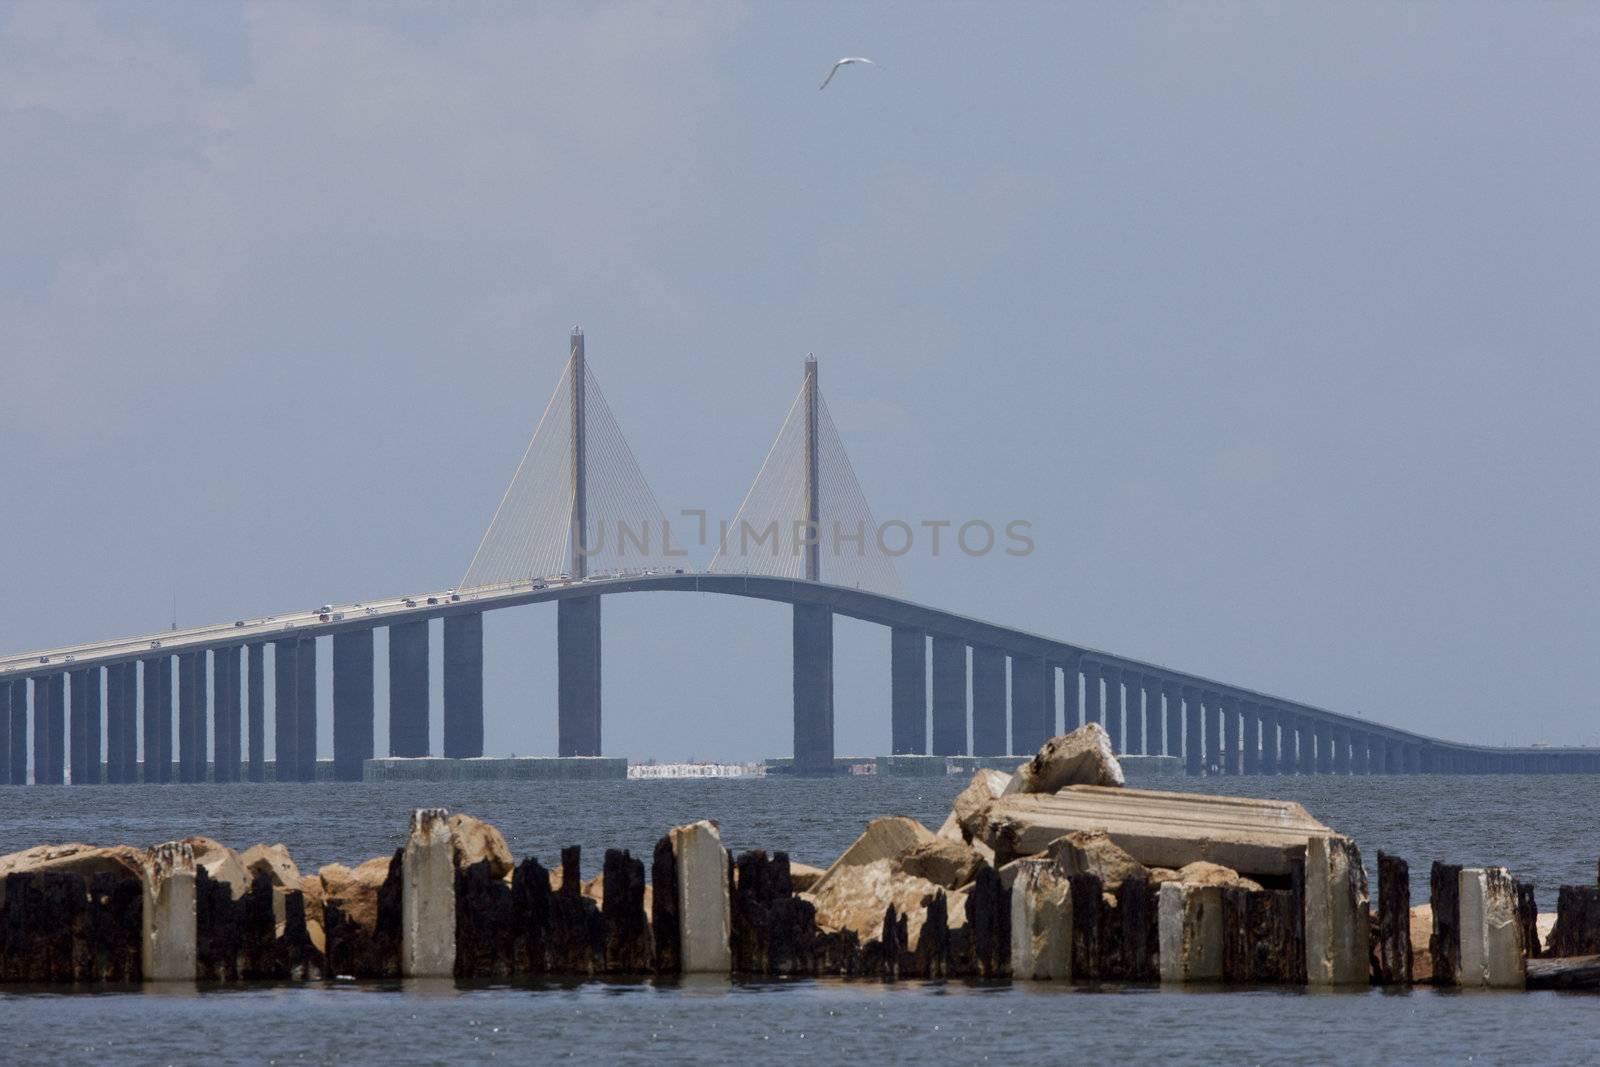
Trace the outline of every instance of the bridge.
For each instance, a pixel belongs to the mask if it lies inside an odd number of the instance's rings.
[[[601,604],[608,595],[679,591],[748,597],[789,604],[793,613],[793,756],[797,773],[828,774],[834,767],[833,618],[842,615],[891,629],[889,680],[891,747],[894,754],[1001,756],[1035,751],[1048,737],[1090,721],[1104,724],[1119,753],[1180,756],[1188,774],[1600,773],[1600,749],[1484,747],[1435,738],[1172,668],[920,604],[906,598],[819,388],[817,363],[807,359],[801,386],[735,520],[718,527],[718,551],[705,572],[691,571],[588,366],[582,332],[575,329],[562,376],[465,576],[456,588],[0,657],[0,782],[22,785],[32,784],[312,780],[318,761],[317,641],[331,641],[334,776],[357,781],[375,749],[375,630],[388,628],[389,756],[429,756],[429,622],[442,619],[443,756],[467,759],[484,755],[483,617],[489,611],[554,600],[557,612],[557,749],[560,756],[602,755]],[[269,720],[275,759],[269,776],[266,757]]]

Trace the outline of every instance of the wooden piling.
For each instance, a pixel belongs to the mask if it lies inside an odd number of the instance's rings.
[[[670,836],[664,835],[655,844],[652,859],[652,930],[654,945],[654,967],[657,974],[678,974],[681,969],[681,929],[678,908],[678,884],[676,860]]]
[[[506,935],[515,928],[512,885],[493,875],[490,861],[486,859],[457,869],[455,873],[455,978],[501,980],[511,978],[516,970],[515,954],[516,939]]]
[[[1430,954],[1433,964],[1433,984],[1440,986],[1454,986],[1459,984],[1461,934],[1459,900],[1459,882],[1461,866],[1434,862],[1430,874],[1430,899],[1433,917],[1433,931],[1430,940]]]
[[[513,974],[517,976],[540,976],[550,973],[549,933],[552,914],[552,895],[549,873],[536,858],[528,857],[513,870],[511,889],[511,907],[510,944]]]
[[[1410,936],[1410,894],[1408,865],[1404,860],[1380,850],[1377,855],[1379,882],[1379,908],[1374,978],[1379,985],[1408,985],[1412,982],[1413,954]]]
[[[1549,957],[1572,957],[1600,954],[1600,888],[1593,886],[1569,886],[1558,887],[1557,919],[1549,937]]]
[[[604,969],[610,974],[647,974],[653,970],[654,949],[651,930],[644,903],[645,889],[644,865],[626,850],[608,849],[604,855],[603,904],[601,916],[604,928]]]

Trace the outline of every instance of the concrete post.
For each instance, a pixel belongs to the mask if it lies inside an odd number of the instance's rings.
[[[1165,755],[1179,756],[1183,755],[1183,716],[1181,687],[1175,681],[1167,680],[1162,683],[1162,687],[1165,704],[1165,718],[1166,724]]]
[[[9,682],[10,704],[9,716],[10,726],[9,738],[10,754],[10,767],[9,780],[11,784],[22,785],[27,783],[28,763],[28,682],[22,678]]]
[[[315,638],[301,638],[296,656],[296,776],[299,781],[308,782],[315,780],[318,751],[317,660]]]
[[[934,755],[963,755],[967,753],[968,728],[967,721],[967,646],[959,639],[935,635],[932,640],[932,747]]]
[[[1070,886],[1051,860],[1024,859],[1017,862],[1011,889],[1011,972],[1013,980],[1070,980],[1072,976],[1072,914]]]
[[[393,757],[415,758],[429,755],[429,622],[422,620],[392,624],[389,628],[388,666],[389,672],[389,754]],[[558,644],[560,648],[559,676],[562,683],[566,682],[568,649],[564,640],[566,619],[565,607],[570,601],[563,600],[558,606]],[[589,755],[594,753],[583,751],[567,751],[563,742],[560,755]],[[564,713],[567,702],[563,699],[560,703]],[[564,683],[560,694],[565,697]]]
[[[891,752],[896,755],[926,753],[928,749],[927,738],[927,656],[925,631],[908,627],[894,627],[891,631]]]
[[[1113,752],[1119,755],[1126,752],[1126,743],[1121,685],[1122,671],[1118,667],[1102,664],[1100,670],[1103,683],[1103,716],[1102,721],[1110,738]]]
[[[144,863],[142,921],[142,974],[146,981],[195,981],[197,959],[196,870],[192,847],[183,842],[172,842],[150,848]]]
[[[1458,894],[1460,925],[1459,985],[1465,988],[1523,988],[1526,983],[1526,948],[1523,928],[1518,915],[1518,896],[1516,884],[1506,867],[1463,869],[1458,874]]]
[[[475,758],[484,756],[483,645],[483,614],[478,612],[466,615],[448,616],[443,620],[443,753],[446,758]]]
[[[401,939],[401,975],[406,978],[453,978],[456,954],[456,917],[454,847],[447,810],[440,808],[424,808],[413,811],[407,842],[402,852]]]
[[[1158,930],[1159,972],[1162,983],[1180,983],[1217,982],[1223,978],[1223,936],[1221,887],[1194,885],[1169,880],[1158,889]]]
[[[124,726],[124,710],[123,701],[125,664],[109,664],[105,669],[105,766],[103,780],[110,785],[122,783]]]
[[[265,781],[265,645],[259,642],[247,645],[247,704],[249,757],[248,770],[248,780],[254,782]]]
[[[362,781],[365,760],[373,758],[375,745],[374,630],[368,629],[337,633],[333,637],[332,657],[333,747],[334,777],[341,781]]]
[[[562,756],[597,756],[601,754],[602,736],[601,661],[601,599],[597,596],[561,599],[557,608],[558,670],[558,753]],[[797,605],[796,626],[800,625]]]
[[[796,773],[832,775],[834,756],[833,615],[827,605],[798,603],[793,606],[793,752]],[[597,736],[593,754],[599,755]]]
[[[284,782],[295,780],[298,766],[298,666],[299,642],[295,637],[274,642],[274,780]]]
[[[1357,848],[1349,839],[1337,836],[1313,836],[1308,842],[1305,881],[1305,947],[1308,985],[1366,985],[1369,980],[1370,921],[1367,883]]]
[[[1186,773],[1190,776],[1199,776],[1204,770],[1203,756],[1201,707],[1199,690],[1185,686],[1182,690],[1185,708],[1184,752]]]
[[[1013,654],[1010,658],[1011,752],[1027,755],[1035,753],[1053,735],[1054,715],[1053,669],[1048,669],[1044,660],[1035,656]]]
[[[1142,676],[1130,670],[1123,670],[1123,676],[1125,719],[1125,733],[1124,748],[1127,753],[1137,755],[1145,754],[1145,738]]]
[[[681,969],[684,974],[729,974],[732,967],[730,940],[731,926],[731,905],[729,889],[729,860],[715,823],[703,821],[675,828],[668,834],[676,865]]]

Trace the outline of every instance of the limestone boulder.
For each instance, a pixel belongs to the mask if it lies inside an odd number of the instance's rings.
[[[1051,793],[1070,785],[1118,787],[1125,785],[1124,772],[1113,754],[1110,736],[1100,723],[1088,723],[1070,732],[1051,739],[1013,775],[1007,789],[1008,793]]]
[[[789,865],[792,889],[797,892],[803,892],[811,890],[825,873],[824,869],[791,860]]]
[[[815,888],[820,891],[843,869],[870,864],[881,860],[896,861],[919,845],[935,840],[935,835],[919,822],[906,816],[889,816],[872,820],[865,831],[846,849],[817,882]]]
[[[388,876],[391,860],[384,856],[366,861],[353,869],[337,863],[323,868],[319,871],[324,905],[336,905],[347,919],[369,932],[377,930],[378,894]]]
[[[883,858],[830,871],[830,876],[813,891],[799,895],[815,906],[817,923],[827,932],[853,931],[863,943],[881,938],[886,910],[891,903],[907,920],[908,948],[914,951],[927,916],[925,903],[936,894],[945,893],[948,903],[948,922],[951,930],[965,925],[965,893],[949,892],[929,880],[899,871],[894,860]]]
[[[953,827],[948,819],[940,834],[947,835],[951,832],[958,833],[961,838],[969,843],[981,839],[979,832],[985,813],[992,802],[1006,794],[1013,780],[1013,776],[994,769],[982,769],[977,771],[969,784],[955,798],[951,815],[954,822]]]
[[[182,841],[191,847],[197,869],[203,869],[212,881],[227,884],[234,899],[238,900],[249,891],[252,878],[237,852],[213,839],[201,836],[190,836]]]
[[[464,813],[450,815],[449,824],[454,850],[455,864],[458,870],[485,861],[489,862],[491,876],[498,879],[509,879],[515,866],[514,859],[502,833],[495,826]]]
[[[280,843],[275,845],[257,844],[252,846],[238,857],[250,880],[260,873],[266,873],[275,889],[300,889],[302,876],[286,847]]]
[[[1051,844],[1048,854],[1063,875],[1092,874],[1099,877],[1105,889],[1112,890],[1129,877],[1148,876],[1147,869],[1113,841],[1103,830],[1083,830],[1064,835]]]
[[[970,883],[980,869],[986,865],[984,859],[971,846],[944,838],[936,837],[917,845],[898,859],[899,869],[909,875],[921,878],[948,889],[955,889]]]
[[[1430,944],[1433,928],[1433,909],[1429,902],[1410,907],[1409,914],[1410,938],[1413,956],[1412,980],[1414,984],[1429,984],[1434,976],[1434,965]]]
[[[1175,880],[1188,885],[1230,887],[1242,888],[1251,891],[1260,891],[1263,887],[1257,882],[1243,876],[1231,868],[1206,861],[1196,861],[1186,865],[1175,873]]]

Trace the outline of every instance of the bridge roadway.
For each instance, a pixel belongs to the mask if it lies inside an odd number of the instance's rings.
[[[283,614],[0,658],[0,781],[26,782],[29,689],[32,693],[35,781],[61,783],[66,761],[76,783],[100,780],[102,725],[108,781],[170,780],[173,769],[171,697],[178,696],[178,780],[205,780],[208,752],[216,781],[264,778],[266,644],[273,645],[276,777],[308,779],[314,774],[316,725],[315,638],[333,638],[335,769],[340,778],[360,778],[361,762],[373,754],[373,630],[389,627],[391,756],[428,755],[428,621],[444,619],[444,755],[469,758],[483,753],[482,613],[546,601],[558,602],[558,749],[562,755],[600,755],[600,601],[604,595],[657,591],[716,593],[782,602],[794,607],[794,724],[796,766],[825,774],[833,762],[832,617],[839,614],[891,628],[891,744],[895,754],[990,755],[1031,751],[1055,732],[1090,720],[1105,723],[1119,751],[1181,756],[1190,774],[1600,772],[1600,749],[1496,748],[1442,740],[1188,673],[872,592],[817,582],[746,574],[661,573],[516,583],[461,592],[449,590]],[[139,712],[144,712],[144,772],[137,761]],[[249,761],[242,760],[241,727],[248,726]],[[206,685],[206,654],[211,656],[211,692]],[[927,692],[930,638],[933,692]]]

